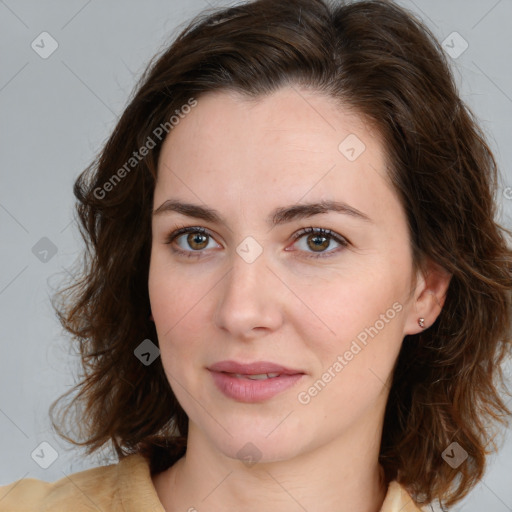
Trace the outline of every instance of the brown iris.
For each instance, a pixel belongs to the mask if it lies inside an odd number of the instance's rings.
[[[318,252],[321,250],[326,249],[329,245],[329,241],[331,240],[327,237],[322,235],[314,234],[312,234],[307,237],[307,242],[309,247],[313,249],[314,251]],[[311,246],[309,242],[312,240],[322,240],[319,243],[315,241]]]
[[[196,232],[194,233],[190,233],[187,237],[187,242],[191,248],[195,250],[199,250],[205,248],[208,244],[208,235],[203,234]]]

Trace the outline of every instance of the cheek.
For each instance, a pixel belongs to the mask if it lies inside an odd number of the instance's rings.
[[[341,349],[344,344],[375,324],[380,332],[388,331],[392,324],[400,324],[396,320],[401,317],[396,309],[403,309],[404,287],[401,283],[400,279],[384,271],[375,264],[360,271],[353,269],[345,274],[331,277],[318,283],[317,287],[295,288],[296,293],[309,308],[309,312],[301,316],[303,325],[312,335],[322,329],[322,339],[327,342],[327,346],[335,350]],[[393,307],[396,302],[402,305]]]
[[[164,364],[172,364],[171,359],[183,361],[188,360],[204,338],[204,332],[207,321],[204,309],[207,302],[207,295],[212,286],[207,283],[205,279],[193,278],[182,272],[178,272],[166,262],[162,262],[163,258],[156,257],[151,260],[148,284],[150,302]],[[168,357],[172,351],[173,357]]]
[[[309,400],[327,416],[334,415],[338,418],[335,424],[344,425],[360,415],[368,408],[373,406],[386,388],[386,383],[392,372],[403,338],[403,306],[400,288],[390,276],[381,277],[369,273],[363,277],[347,279],[311,298],[318,306],[318,314],[334,334],[326,327],[319,336],[318,321],[314,322],[317,330],[304,318],[302,322],[302,334],[317,362],[309,387],[300,390],[302,402]]]
[[[185,317],[188,312],[192,312],[195,295],[204,294],[203,286],[206,287],[204,280],[187,277],[186,273],[173,265],[166,248],[158,247],[153,247],[149,268],[148,287],[152,313],[159,333],[170,332],[178,322],[180,318]]]
[[[304,318],[302,322],[302,334],[317,362],[311,388],[302,390],[309,396],[323,395],[316,402],[318,407],[330,411],[333,403],[343,404],[342,417],[347,418],[356,416],[372,404],[386,388],[385,384],[391,374],[402,343],[404,315],[403,292],[406,282],[403,275],[398,277],[396,267],[394,273],[384,271],[386,264],[379,266],[375,263],[373,271],[353,273],[348,277],[333,280],[331,285],[325,287],[323,293],[310,294],[311,304],[316,304],[318,314],[328,328],[318,329],[319,322],[315,319],[314,326]]]

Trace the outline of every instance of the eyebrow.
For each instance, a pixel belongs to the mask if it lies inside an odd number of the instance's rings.
[[[307,218],[317,215],[331,212],[335,212],[347,215],[366,222],[373,222],[367,215],[353,207],[341,201],[330,201],[326,200],[320,202],[297,204],[277,208],[271,212],[267,219],[267,223],[273,227],[296,220]],[[227,224],[225,220],[217,210],[200,205],[168,199],[153,211],[153,217],[167,213],[176,212],[186,216],[201,219],[208,222],[220,224]]]

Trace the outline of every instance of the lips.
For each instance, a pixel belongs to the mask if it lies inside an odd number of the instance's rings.
[[[239,402],[252,403],[265,401],[291,388],[304,378],[305,373],[301,370],[288,368],[271,362],[262,361],[244,364],[233,361],[223,361],[211,365],[208,369],[217,388],[226,396]]]

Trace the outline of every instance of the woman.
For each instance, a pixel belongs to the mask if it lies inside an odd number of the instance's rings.
[[[80,176],[74,187],[83,236],[88,244],[82,278],[64,291],[55,307],[64,326],[79,342],[85,375],[70,406],[53,410],[55,426],[63,437],[94,452],[108,444],[116,450],[119,463],[73,474],[53,484],[27,479],[0,489],[0,510],[125,510],[172,511],[279,510],[394,512],[424,510],[437,500],[449,506],[461,500],[482,477],[492,435],[488,423],[510,413],[495,387],[501,376],[501,361],[510,351],[510,254],[503,229],[495,221],[496,163],[467,107],[460,100],[441,49],[426,27],[400,7],[382,0],[330,6],[320,0],[259,0],[197,18],[149,68],[98,160]],[[68,423],[78,431],[74,439],[65,434]]]

